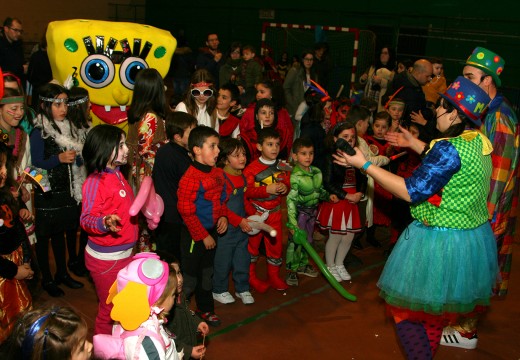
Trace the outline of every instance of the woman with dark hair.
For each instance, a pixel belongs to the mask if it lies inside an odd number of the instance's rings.
[[[241,53],[242,47],[241,43],[237,42],[233,42],[231,45],[224,64],[221,67],[219,71],[219,81],[220,87],[228,83],[237,84],[237,81],[240,74],[242,61]]]
[[[426,154],[421,165],[406,180],[370,163],[358,149],[353,157],[342,152],[335,159],[338,164],[353,166],[359,168],[397,197],[411,203],[411,212],[414,220],[402,234],[388,259],[378,283],[380,293],[396,323],[397,334],[408,358],[432,358],[437,350],[444,326],[462,316],[475,318],[490,305],[490,298],[498,271],[496,242],[488,220],[487,197],[489,190],[492,167],[491,158],[492,146],[488,138],[479,131],[482,116],[490,100],[489,96],[475,84],[460,75],[442,95],[441,105],[436,109],[437,127],[443,137],[427,144],[413,137],[406,129],[387,137],[392,145],[410,147],[414,152]]]
[[[184,93],[183,101],[177,105],[175,111],[179,111],[187,113],[197,118],[198,124],[210,127],[218,131],[219,129],[219,125],[216,114],[214,112],[217,101],[217,92],[214,85],[215,81],[213,77],[209,71],[205,69],[198,69],[193,74],[191,78],[191,83],[185,94]]]
[[[378,102],[378,111],[384,111],[384,104],[381,104],[381,99],[386,92],[387,87],[393,78],[396,64],[395,52],[390,46],[383,46],[375,63],[369,67],[363,75],[359,79],[359,83],[364,86],[364,96]]]
[[[150,68],[142,70],[137,74],[135,84],[132,101],[128,113],[128,121],[129,125],[127,142],[130,150],[128,162],[132,167],[131,180],[130,182],[134,189],[138,190],[143,177],[151,173],[155,159],[155,155],[159,147],[166,142],[166,137],[164,121],[166,109],[166,102],[164,85],[163,80],[159,72],[155,69]]]
[[[319,81],[314,64],[314,51],[309,50],[302,53],[302,66],[298,68],[292,67],[287,74],[283,86],[284,91],[287,104],[287,109],[293,121],[293,127],[295,124],[294,116],[301,102],[304,101],[304,95],[309,86],[306,84],[310,84],[310,80]]]

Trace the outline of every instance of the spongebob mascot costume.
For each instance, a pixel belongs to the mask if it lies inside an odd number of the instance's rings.
[[[116,125],[127,131],[127,111],[132,99],[133,90],[137,73],[142,69],[155,68],[165,78],[176,46],[176,39],[167,31],[143,24],[75,19],[76,20],[54,21],[49,24],[47,32],[48,54],[54,78],[64,84],[70,76],[75,85],[83,87],[89,92],[93,125],[104,124]]]

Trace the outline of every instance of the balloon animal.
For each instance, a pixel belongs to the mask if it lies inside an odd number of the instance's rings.
[[[88,89],[91,106],[93,125],[106,124],[116,125],[124,129],[127,124],[127,107],[131,103],[136,76],[139,71],[146,68],[156,68],[163,77],[167,74],[176,45],[176,39],[167,31],[143,24],[75,19],[74,20],[56,21],[49,23],[46,37],[48,46],[47,51],[54,79],[63,84],[72,75],[74,84]]]
[[[136,216],[140,210],[146,218],[149,229],[153,230],[157,228],[164,210],[164,203],[160,195],[155,192],[155,190],[151,176],[144,176],[140,189],[129,210],[129,214],[132,216]]]
[[[268,212],[265,212],[261,215],[252,215],[247,218],[252,221],[249,222],[249,224],[252,228],[252,230],[247,234],[251,235],[255,235],[258,234],[261,230],[267,232],[272,237],[276,237],[277,233],[277,231],[269,225],[265,224],[265,220],[268,218],[269,214]]]
[[[320,257],[309,243],[307,240],[307,233],[303,230],[293,225],[294,224],[287,223],[288,228],[294,231],[293,240],[297,245],[302,245],[315,262],[318,267],[325,277],[336,290],[345,298],[351,301],[356,301],[357,297],[349,293],[334,277],[330,272]]]

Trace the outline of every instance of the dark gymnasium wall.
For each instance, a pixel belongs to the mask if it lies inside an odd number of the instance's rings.
[[[364,34],[375,34],[375,42],[360,42],[360,54],[373,54],[383,43],[396,47],[398,58],[440,57],[444,59],[445,74],[448,79],[452,79],[461,73],[461,64],[476,46],[483,46],[501,55],[507,61],[502,76],[503,89],[517,108],[520,100],[520,22],[518,18],[520,3],[512,0],[496,2],[476,0],[472,1],[443,0],[435,1],[350,1],[346,0],[256,1],[241,0],[215,1],[200,0],[196,1],[148,0],[146,6],[146,23],[169,30],[177,37],[183,31],[191,49],[195,50],[203,45],[208,32],[218,32],[222,49],[226,51],[231,41],[238,41],[260,47],[263,22],[351,27],[363,30]],[[360,64],[365,64],[372,59],[360,59]]]

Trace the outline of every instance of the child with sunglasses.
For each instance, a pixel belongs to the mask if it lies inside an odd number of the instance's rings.
[[[184,96],[183,100],[177,106],[175,111],[185,112],[197,118],[198,124],[208,126],[218,131],[219,129],[219,125],[216,114],[214,112],[216,105],[216,98],[214,95],[216,92],[214,85],[214,80],[211,74],[205,69],[197,69],[192,76],[190,86]]]

